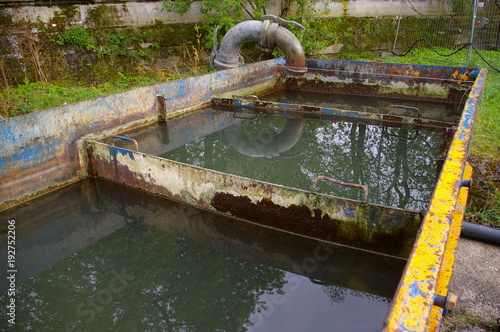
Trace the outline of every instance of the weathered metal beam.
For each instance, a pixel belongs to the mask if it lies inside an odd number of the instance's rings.
[[[311,69],[303,76],[309,79],[318,75],[325,76],[329,76],[334,80],[354,83],[361,82],[366,82],[375,85],[381,85],[379,88],[383,90],[386,85],[394,85],[395,82],[404,82],[406,86],[397,85],[406,89],[421,85],[431,84],[455,86],[459,87],[465,85],[473,83],[479,73],[479,69],[474,68],[422,65],[415,64],[377,63],[341,60],[337,61],[328,61],[317,59],[307,59],[306,65]]]
[[[411,125],[418,127],[435,128],[451,128],[457,125],[447,122],[427,119],[418,117],[411,117],[399,115],[379,113],[374,113],[340,109],[306,105],[284,103],[265,101],[258,101],[247,99],[212,98],[212,104],[215,108],[228,110],[233,109],[240,112],[243,110],[259,112],[260,111],[267,111],[285,113],[296,113],[308,115],[328,115],[340,118],[346,118],[360,120],[369,120],[378,121],[386,123],[393,123]]]
[[[455,253],[461,231],[463,218],[465,211],[469,188],[462,185],[452,218],[452,224],[450,228],[450,234],[447,242],[442,265],[439,274],[435,293],[437,296],[446,297],[451,296],[448,291],[448,286],[451,279],[455,257]],[[429,331],[438,331],[440,328],[443,316],[454,309],[447,307],[442,307],[434,305],[432,309],[429,321]],[[468,181],[472,178],[472,168],[468,163],[464,171],[463,180]]]
[[[217,211],[268,226],[299,234],[385,254],[407,258],[422,218],[419,213],[333,197],[281,186],[189,165],[89,140],[88,145],[91,153],[94,175],[145,190],[204,208]]]
[[[434,296],[438,290],[438,281],[441,268],[444,266],[445,256],[450,254],[446,250],[456,206],[458,200],[469,148],[473,126],[478,105],[487,75],[487,70],[481,69],[469,95],[461,121],[450,148],[432,200],[428,211],[425,217],[413,251],[407,265],[390,310],[385,322],[385,331],[425,331],[436,325],[432,318],[431,312],[434,304]]]

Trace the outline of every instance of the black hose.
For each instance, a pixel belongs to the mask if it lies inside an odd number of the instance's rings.
[[[419,39],[414,42],[408,50],[407,52],[403,53],[397,53],[393,51],[391,52],[396,56],[405,56],[409,54],[412,50],[419,42],[423,42],[427,43],[430,48],[437,54],[443,57],[448,57],[453,55],[457,53],[466,47],[471,46],[472,48],[476,53],[493,71],[500,72],[500,69],[497,68],[487,61],[485,57],[479,52],[473,44],[469,43],[467,43],[463,45],[459,48],[451,53],[447,54],[442,54],[426,39]]]
[[[473,223],[465,221],[463,221],[461,231],[461,236],[464,237],[496,245],[500,246],[500,229],[493,228]]]

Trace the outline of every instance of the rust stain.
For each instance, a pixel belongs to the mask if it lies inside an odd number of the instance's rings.
[[[317,78],[312,79],[304,77],[288,77],[284,86],[286,90],[313,92],[341,94],[365,96],[380,96],[392,98],[403,98],[407,100],[419,100],[455,102],[460,102],[465,90],[457,87],[450,86],[447,95],[440,96],[436,95],[433,96],[426,92],[426,88],[423,87],[421,82],[410,88],[415,95],[409,94],[407,89],[403,92],[389,86],[391,85],[369,84],[362,82],[323,82]],[[419,76],[413,76],[415,80]],[[412,80],[408,82],[412,85]]]
[[[335,220],[326,215],[319,209],[311,209],[306,206],[293,204],[287,207],[276,204],[268,197],[264,197],[259,201],[255,203],[249,198],[245,196],[237,196],[227,193],[218,192],[214,195],[211,205],[218,211],[243,219],[274,228],[350,246],[379,252],[395,256],[406,257],[405,252],[407,248],[409,232],[414,234],[415,229],[409,226],[390,232],[376,232],[370,239],[366,239],[366,225],[360,222],[347,222],[340,220]]]

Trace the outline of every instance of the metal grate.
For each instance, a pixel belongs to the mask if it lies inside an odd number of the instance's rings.
[[[399,15],[397,19],[397,28],[393,48],[394,53],[405,53],[414,48],[426,48],[431,47],[437,50],[441,48],[446,49],[447,53],[466,48],[470,50],[461,62],[467,64],[470,60],[472,50],[500,50],[500,0],[475,0],[471,1],[463,0],[450,0],[440,13],[426,14],[409,0],[402,0]]]

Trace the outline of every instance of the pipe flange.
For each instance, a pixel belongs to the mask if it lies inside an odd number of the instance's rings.
[[[235,55],[231,55],[223,53],[219,51],[215,51],[215,56],[213,59],[213,63],[215,68],[217,69],[221,69],[234,68],[240,66],[244,64],[244,60],[243,58],[239,53]]]
[[[274,50],[275,46],[276,33],[280,25],[269,20],[265,20],[262,24],[260,32],[259,48],[267,52],[271,52]]]
[[[289,72],[292,74],[295,74],[300,75],[306,73],[307,73],[308,70],[307,67],[293,67],[285,65],[284,68]]]

